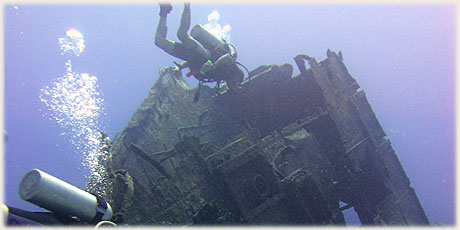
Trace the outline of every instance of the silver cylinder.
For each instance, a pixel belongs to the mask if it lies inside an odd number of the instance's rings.
[[[111,206],[106,202],[107,210],[101,210],[98,206],[97,197],[74,186],[46,173],[38,169],[34,169],[25,174],[22,179],[19,186],[19,195],[22,199],[60,215],[66,215],[77,216],[81,221],[90,222],[95,218],[98,209],[101,212],[105,211],[101,219],[102,220],[111,220],[113,214]]]
[[[223,41],[219,38],[204,28],[199,24],[196,24],[192,29],[190,33],[190,35],[194,38],[207,49],[211,51],[216,52],[216,54],[219,57],[224,54],[230,52],[228,45]]]
[[[4,226],[6,226],[8,218],[9,213],[9,209],[5,204],[1,204],[3,205],[3,222]]]

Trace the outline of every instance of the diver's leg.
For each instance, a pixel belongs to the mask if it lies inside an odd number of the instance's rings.
[[[187,34],[191,24],[191,16],[190,3],[184,3],[184,9],[183,13],[181,17],[181,21],[177,34],[178,39],[182,42],[187,49],[192,49],[199,53],[200,54],[206,57],[210,56],[208,51],[197,41]]]
[[[167,5],[160,4],[160,19],[157,28],[155,36],[155,45],[162,49],[166,52],[172,55],[173,49],[174,51],[174,46],[175,42],[167,39],[166,37],[167,33],[167,15],[171,10],[172,7],[169,3],[169,6]]]
[[[181,38],[187,37],[188,35],[187,33],[190,27],[191,23],[191,14],[190,3],[184,3],[184,9],[182,14],[181,19],[180,25],[177,34],[178,37],[182,42]]]

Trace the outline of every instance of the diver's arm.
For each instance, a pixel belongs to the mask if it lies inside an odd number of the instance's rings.
[[[186,61],[184,61],[180,63],[178,63],[174,61],[174,64],[179,68],[177,69],[181,70],[185,68],[189,67],[189,63]]]

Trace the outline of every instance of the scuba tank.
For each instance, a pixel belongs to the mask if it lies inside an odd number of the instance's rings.
[[[34,169],[25,174],[22,179],[19,186],[19,195],[24,200],[30,202],[55,213],[62,215],[76,216],[81,220],[90,223],[96,223],[102,220],[111,220],[113,214],[111,206],[101,198],[80,189],[40,170]]]
[[[224,68],[227,66],[235,65],[235,57],[231,53],[230,44],[229,44],[207,30],[199,24],[196,24],[192,29],[190,35],[195,39],[207,49],[211,51],[211,59],[206,62],[202,66],[199,71],[202,75],[206,75],[213,70],[218,69]],[[211,79],[214,80],[219,80],[217,79]]]
[[[195,39],[207,49],[211,51],[212,61],[215,61],[223,55],[231,52],[230,48],[228,43],[219,38],[201,26],[202,25],[196,24],[192,29],[190,33],[191,36]]]

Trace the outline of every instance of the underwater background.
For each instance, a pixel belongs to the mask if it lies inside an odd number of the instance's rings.
[[[238,60],[252,70],[262,65],[294,63],[293,57],[299,54],[306,54],[320,61],[325,59],[327,48],[337,52],[342,51],[345,65],[364,91],[376,115],[392,144],[431,223],[455,225],[455,65],[456,5],[286,5],[276,4],[220,5],[192,3],[192,25],[217,23],[237,50]],[[157,3],[132,5],[4,5],[5,67],[4,125],[6,138],[4,157],[4,204],[34,212],[41,209],[20,199],[17,190],[21,177],[29,170],[38,168],[85,190],[88,178],[103,169],[95,163],[95,152],[100,146],[99,136],[102,131],[112,138],[122,130],[157,78],[161,69],[179,60],[169,55],[154,45],[154,36],[159,17]],[[184,4],[173,4],[173,9],[168,18],[168,38],[177,41],[176,34]],[[350,208],[344,214],[351,224],[359,224],[356,216]],[[198,85],[195,79],[186,79],[193,86]],[[294,67],[294,76],[300,72]]]

